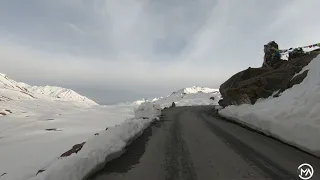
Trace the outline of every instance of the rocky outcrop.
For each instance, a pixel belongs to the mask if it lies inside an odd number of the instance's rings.
[[[219,89],[223,99],[219,101],[219,104],[224,107],[230,105],[250,104],[254,104],[258,99],[262,98],[266,98],[270,96],[275,92],[280,93],[296,84],[301,83],[306,76],[308,72],[307,70],[297,76],[293,76],[300,72],[303,68],[309,64],[311,60],[315,58],[320,52],[311,52],[302,56],[286,61],[283,60],[275,64],[273,69],[269,68],[249,68],[234,75],[220,86],[220,89]]]

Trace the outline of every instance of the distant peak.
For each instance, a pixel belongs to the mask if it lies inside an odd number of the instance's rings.
[[[25,99],[35,98],[42,99],[40,98],[47,99],[65,101],[83,102],[84,103],[91,105],[97,105],[97,103],[86,97],[81,95],[70,89],[54,86],[44,85],[46,86],[31,86],[25,83],[19,82],[17,82],[9,78],[4,74],[0,72],[0,88],[5,89],[2,93],[7,92],[7,94],[0,94],[2,96],[6,98],[6,99],[17,100],[21,99],[22,96],[24,100]],[[14,93],[9,93],[12,92]]]
[[[172,93],[173,94],[187,94],[200,93],[200,92],[204,93],[208,93],[219,92],[219,91],[220,90],[216,89],[205,87],[191,86],[193,87],[190,87],[184,88]]]

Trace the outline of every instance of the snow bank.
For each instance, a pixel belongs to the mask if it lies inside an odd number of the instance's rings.
[[[0,102],[0,112],[4,112],[7,114],[1,117],[0,124],[0,176],[5,173],[0,180],[25,180],[34,175],[41,169],[51,164],[53,159],[57,158],[64,152],[77,143],[85,141],[96,133],[110,127],[118,125],[129,119],[134,118],[134,108],[131,106],[88,106],[84,103],[68,102],[40,100],[32,100]]]
[[[258,101],[256,104],[252,105],[245,104],[238,106],[229,106],[219,112],[219,114],[225,117],[230,118],[245,124],[288,143],[298,147],[320,157],[320,145],[319,141],[320,137],[320,56],[318,56],[305,68],[303,70],[309,69],[308,75],[302,82],[283,92],[281,96],[277,98],[270,98]]]
[[[124,149],[131,141],[142,133],[144,129],[145,129],[161,114],[161,110],[160,106],[155,105],[151,103],[142,103],[135,111],[135,117],[127,120],[120,125],[119,126],[111,127],[106,130],[100,132],[86,141],[86,142],[82,148],[79,152],[70,156],[58,159],[45,169],[45,171],[41,173],[36,176],[29,179],[30,180],[77,180],[82,179],[98,167],[102,167],[104,163],[111,160],[116,157],[120,156],[124,151]]]

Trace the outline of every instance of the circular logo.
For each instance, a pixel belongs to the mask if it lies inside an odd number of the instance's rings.
[[[313,174],[314,174],[314,170],[312,166],[311,165],[307,163],[305,163],[301,164],[298,168],[298,174],[301,179],[306,180],[310,180],[308,179],[312,178]]]

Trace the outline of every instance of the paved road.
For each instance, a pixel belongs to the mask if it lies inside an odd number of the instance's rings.
[[[201,107],[181,107],[169,109],[163,111],[163,120],[155,124],[146,130],[143,135],[131,144],[127,149],[127,153],[107,164],[104,169],[90,177],[89,180],[260,180],[269,179],[280,180],[289,179],[298,180],[297,167],[303,163],[308,163],[314,166],[315,172],[312,180],[320,180],[320,159],[312,156],[280,142],[221,119],[209,114],[212,106],[203,106]]]

